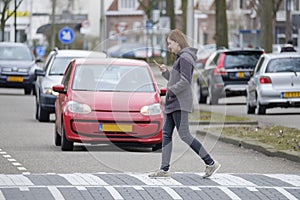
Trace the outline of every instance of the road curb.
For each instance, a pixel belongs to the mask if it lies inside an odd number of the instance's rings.
[[[210,121],[190,121],[189,124],[192,125],[223,125],[221,124],[228,125],[258,125],[258,121],[239,121],[241,122],[233,121],[218,122]]]
[[[275,149],[273,146],[264,144],[253,139],[243,139],[236,137],[217,134],[210,132],[199,130],[197,130],[196,133],[202,135],[207,135],[211,137],[217,138],[219,140],[223,142],[232,144],[237,146],[255,150],[255,151],[260,152],[264,154],[269,156],[285,158],[285,159],[300,163],[300,152],[286,151],[288,150],[283,151],[283,150],[280,151]]]

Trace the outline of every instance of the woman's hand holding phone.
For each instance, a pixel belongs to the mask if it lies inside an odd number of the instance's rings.
[[[153,61],[159,68],[161,72],[163,72],[167,71],[167,69],[165,65],[164,64],[160,64],[155,60],[153,58]]]

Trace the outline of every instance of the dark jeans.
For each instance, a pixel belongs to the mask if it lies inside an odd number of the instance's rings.
[[[161,169],[168,171],[170,166],[170,162],[172,150],[172,137],[175,126],[179,134],[180,138],[194,150],[194,152],[198,154],[207,165],[211,164],[214,162],[210,156],[199,141],[191,135],[189,128],[188,116],[188,112],[184,111],[175,111],[171,113],[170,113],[165,116],[163,128],[162,132],[163,136],[162,147],[162,162]]]

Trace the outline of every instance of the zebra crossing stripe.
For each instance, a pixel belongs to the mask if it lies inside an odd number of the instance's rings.
[[[3,185],[14,185],[12,186],[19,185],[34,185],[28,178],[22,175],[17,174],[15,175],[8,175],[0,174],[0,186]]]
[[[243,186],[256,187],[257,185],[240,177],[235,176],[230,174],[216,174],[211,178],[210,179],[219,184],[223,186]]]
[[[1,190],[0,191],[0,200],[6,200],[6,199],[3,194]]]
[[[104,186],[106,190],[110,193],[115,200],[123,200],[123,198],[119,192],[112,186]]]
[[[100,178],[91,174],[83,174],[78,173],[74,174],[58,174],[67,180],[70,184],[75,185],[108,185],[107,183]]]
[[[150,186],[154,185],[155,186],[160,185],[174,186],[178,186],[183,185],[174,179],[169,177],[165,178],[149,178],[147,174],[139,174],[127,173],[131,176],[132,176],[137,179],[141,181],[147,185],[151,185]]]
[[[288,174],[267,174],[264,176],[267,176],[273,178],[278,179],[282,181],[290,184],[296,186],[300,186],[300,176],[296,175]]]
[[[64,200],[65,199],[59,190],[54,186],[48,186],[48,189],[54,198],[56,200]]]
[[[288,198],[286,199],[293,200],[298,200],[298,198],[297,198],[288,192],[283,188],[275,187],[276,190],[286,197]]]
[[[171,199],[178,200],[182,200],[181,196],[177,193],[171,188],[169,187],[163,186],[162,189],[163,189],[173,198]]]
[[[241,200],[241,198],[240,198],[233,192],[229,189],[225,187],[221,186],[219,188],[226,194],[231,198],[229,199],[236,200]]]

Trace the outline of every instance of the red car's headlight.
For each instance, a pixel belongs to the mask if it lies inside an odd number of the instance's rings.
[[[161,114],[162,110],[161,105],[158,103],[154,103],[156,104],[152,104],[147,106],[143,106],[140,111],[140,113],[147,116],[152,115],[156,115]]]
[[[80,103],[79,102],[71,101],[69,103],[68,101],[67,107],[70,112],[81,114],[87,114],[91,112],[91,109],[89,105]]]

